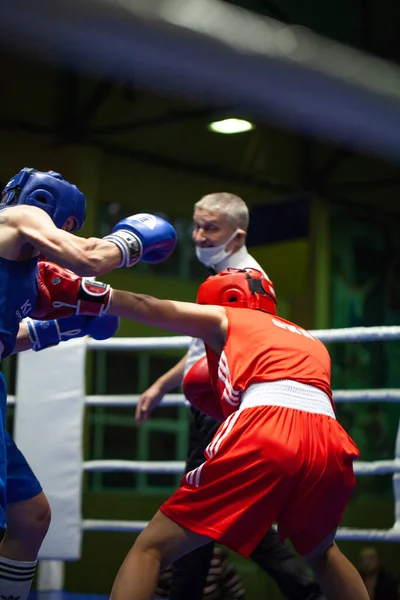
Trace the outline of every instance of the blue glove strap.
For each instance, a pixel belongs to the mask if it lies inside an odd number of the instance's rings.
[[[26,319],[26,322],[30,339],[32,343],[32,349],[35,351],[40,351],[50,346],[54,346],[59,344],[61,340],[61,333],[56,320],[42,321],[38,321],[30,319]]]
[[[102,340],[107,339],[115,334],[119,327],[120,319],[114,316],[106,315],[95,317],[79,315],[70,315],[72,316],[56,320],[42,321],[30,319],[25,320],[32,345],[34,351],[39,351],[51,346],[57,345],[62,341],[66,341],[72,339],[90,335],[95,339]]]

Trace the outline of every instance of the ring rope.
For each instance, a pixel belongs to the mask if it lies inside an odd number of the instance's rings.
[[[82,468],[86,472],[134,472],[151,473],[174,474],[183,474],[185,466],[185,461],[134,461],[114,459],[97,460],[85,461]],[[354,463],[354,473],[357,475],[385,475],[389,474],[400,473],[400,459],[397,458],[393,460],[363,461],[358,461]]]
[[[378,389],[374,390],[341,390],[333,391],[333,396],[336,403],[361,402],[400,402],[400,389]],[[118,406],[135,407],[138,403],[140,395],[92,395],[86,397],[86,404],[90,406],[100,406],[105,407],[110,406]],[[173,406],[190,405],[183,394],[167,394],[163,397],[162,406]]]
[[[400,326],[383,326],[381,327],[363,327],[310,331],[323,342],[373,342],[400,339]],[[85,472],[113,471],[118,470],[133,472],[168,473],[182,474],[186,464],[182,461],[111,461],[86,461],[83,466]],[[103,341],[89,340],[89,349],[149,349],[154,348],[161,349],[188,348],[191,338],[184,336],[175,336],[160,338],[119,338]],[[336,403],[353,402],[400,402],[400,389],[376,389],[374,390],[337,390],[332,392]],[[339,528],[335,537],[339,540],[382,541],[400,542],[400,521],[388,530],[370,529]],[[400,479],[400,456],[392,460],[386,460],[366,462],[360,461],[354,463],[354,471],[356,475],[376,475],[393,474],[394,484]],[[148,522],[138,521],[109,521],[108,520],[83,520],[84,531],[100,531],[141,532]],[[137,405],[140,395],[98,395],[86,397],[87,404],[93,406],[121,406],[132,407]],[[163,399],[163,406],[172,406],[188,404],[182,394],[166,394]]]
[[[400,526],[396,526],[387,530],[373,529],[357,529],[344,527],[338,529],[336,536],[336,540],[367,541],[377,541],[400,542]],[[125,532],[140,533],[147,525],[148,521],[122,521],[94,519],[84,519],[82,523],[82,528],[84,531],[97,532]]]
[[[318,330],[310,330],[310,333],[325,343],[352,342],[374,342],[396,340],[400,339],[400,326],[373,326],[371,327],[361,327]],[[88,349],[105,350],[110,350],[133,349],[137,350],[156,349],[187,349],[192,338],[185,336],[167,336],[163,337],[155,337],[145,338],[141,337],[133,338],[127,338],[119,337],[106,340],[95,340],[89,337],[88,344]]]
[[[377,389],[373,390],[341,390],[333,391],[333,396],[336,403],[363,402],[387,402],[391,403],[400,402],[400,389]],[[126,395],[90,395],[85,398],[85,405],[95,407],[135,407],[138,403],[140,395],[136,394],[128,394]],[[190,403],[186,400],[184,394],[167,394],[163,397],[162,406],[190,406]],[[9,395],[7,399],[7,405],[15,405],[15,395]]]
[[[88,338],[88,349],[99,350],[146,350],[187,349],[192,338],[185,336],[167,336],[165,337],[137,338],[114,338],[100,341]],[[114,460],[95,460],[83,462],[83,472],[137,472],[175,474],[183,474],[185,467],[185,461],[136,461]],[[400,326],[381,326],[377,327],[364,327],[323,330],[311,330],[310,333],[325,343],[352,342],[377,342],[400,339]],[[343,527],[338,529],[336,539],[340,540],[381,541],[400,542],[400,518],[396,507],[396,524],[388,530],[378,529],[356,529]],[[336,403],[347,402],[400,402],[400,389],[377,389],[373,390],[333,390],[333,396]],[[400,477],[400,455],[397,447],[395,460],[360,461],[354,462],[354,471],[356,475],[393,475],[396,505],[399,501],[398,492]],[[82,531],[141,532],[146,526],[148,521],[126,521],[95,519],[83,519],[82,524]],[[134,407],[138,404],[139,394],[130,395],[94,395],[85,397],[85,404],[89,406],[103,406]],[[163,406],[189,405],[182,394],[165,394],[163,401]],[[8,404],[15,404],[15,396],[11,395],[7,399]],[[400,448],[400,442],[396,445]]]

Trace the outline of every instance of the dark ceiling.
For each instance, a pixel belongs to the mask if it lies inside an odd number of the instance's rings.
[[[400,172],[398,164],[336,145],[330,141],[322,142],[274,124],[273,118],[266,114],[264,122],[256,121],[256,129],[249,133],[227,136],[211,133],[206,127],[210,121],[223,116],[252,116],[239,114],[235,106],[219,106],[196,103],[184,97],[158,94],[124,82],[67,72],[49,63],[33,61],[28,56],[14,54],[2,46],[2,71],[3,91],[0,97],[0,131],[25,131],[34,134],[48,134],[53,145],[83,144],[95,147],[115,156],[123,156],[152,165],[160,165],[174,171],[242,183],[270,191],[279,198],[301,191],[315,192],[334,202],[379,206],[382,211],[399,213]],[[400,63],[400,2],[385,0],[361,0],[350,3],[346,0],[327,0],[323,3],[311,0],[242,0],[233,3],[286,22],[307,26],[324,35]]]

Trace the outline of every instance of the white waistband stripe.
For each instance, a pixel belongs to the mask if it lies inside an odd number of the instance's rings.
[[[239,410],[240,411],[257,406],[280,406],[312,413],[323,414],[335,418],[335,414],[329,397],[321,390],[315,387],[290,380],[282,380],[278,381],[260,383],[251,385],[243,394]]]

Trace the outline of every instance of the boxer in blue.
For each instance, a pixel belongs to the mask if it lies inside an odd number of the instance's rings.
[[[176,235],[172,226],[163,219],[149,214],[133,215],[117,223],[110,234],[104,238],[85,238],[74,235],[84,224],[86,209],[85,197],[78,188],[53,171],[43,172],[25,168],[8,182],[2,193],[0,207],[0,357],[4,359],[11,354],[31,347],[38,351],[67,339],[88,334],[101,339],[112,336],[118,328],[118,320],[104,314],[109,297],[107,285],[93,284],[82,285],[79,301],[85,306],[85,315],[90,305],[89,316],[60,314],[64,318],[57,320],[58,315],[41,315],[41,300],[43,293],[38,266],[39,255],[83,276],[93,277],[123,266],[129,267],[140,261],[155,263],[161,262],[170,256],[176,244]],[[3,537],[0,547],[0,598],[26,600],[34,576],[38,553],[50,523],[50,508],[40,485],[25,459],[5,430],[6,388],[2,374],[0,380],[0,527]],[[39,320],[27,319],[30,315],[48,319],[46,328]],[[56,274],[62,278],[62,269]]]

